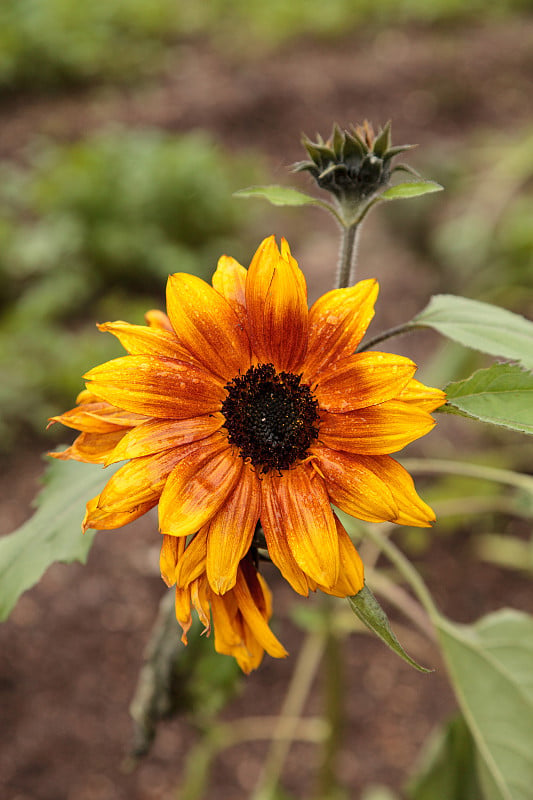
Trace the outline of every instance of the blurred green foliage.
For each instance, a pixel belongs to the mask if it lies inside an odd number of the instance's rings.
[[[232,39],[232,49],[242,53],[253,52],[258,45],[268,48],[298,36],[309,35],[325,37],[340,36],[364,24],[397,24],[405,22],[435,23],[471,19],[503,18],[510,13],[530,10],[532,0],[503,0],[489,5],[482,0],[388,0],[293,0],[272,0],[268,4],[258,0],[212,0],[208,3],[188,3],[184,0],[93,0],[89,3],[78,3],[70,0],[3,0],[0,6],[0,86],[13,88],[18,86],[37,87],[111,80],[130,81],[134,76],[149,74],[163,66],[167,44],[178,42],[192,33],[204,35],[217,46],[226,49],[228,37]]]
[[[118,317],[142,324],[144,311],[151,307],[164,308],[164,290],[167,274],[185,270],[209,279],[224,251],[242,259],[248,248],[236,239],[252,208],[231,198],[233,190],[257,178],[258,169],[249,157],[231,158],[219,152],[207,137],[199,134],[177,137],[151,131],[130,133],[116,130],[73,145],[35,147],[28,167],[0,165],[0,368],[4,376],[0,388],[0,449],[9,448],[22,424],[41,432],[48,416],[69,407],[82,386],[81,375],[98,362],[122,354],[114,338],[97,332],[95,322]]]

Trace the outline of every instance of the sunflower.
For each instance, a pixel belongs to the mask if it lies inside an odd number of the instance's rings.
[[[372,318],[379,285],[372,279],[326,293],[308,309],[306,283],[285,239],[279,248],[272,236],[261,243],[247,270],[231,257],[221,256],[211,286],[196,276],[178,272],[167,279],[167,315],[156,311],[147,313],[147,327],[118,321],[99,326],[118,338],[129,354],[103,364],[86,373],[87,384],[74,409],[51,419],[82,431],[71,447],[56,457],[106,464],[127,461],[111,478],[101,493],[89,502],[82,528],[110,529],[123,526],[157,505],[163,542],[162,572],[168,584],[177,584],[177,615],[186,633],[192,602],[206,625],[210,605],[222,653],[249,647],[281,655],[278,645],[255,633],[255,620],[270,618],[270,602],[267,587],[249,560],[259,522],[269,557],[292,587],[303,596],[316,589],[342,596],[355,594],[363,587],[363,567],[352,542],[333,511],[331,504],[362,520],[428,527],[435,515],[417,493],[409,473],[389,455],[430,431],[434,424],[430,412],[444,403],[444,394],[415,380],[416,365],[409,358],[380,352],[355,352]],[[247,667],[258,659],[248,655]]]

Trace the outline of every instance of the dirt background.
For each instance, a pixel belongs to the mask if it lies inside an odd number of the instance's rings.
[[[447,154],[481,128],[510,133],[531,121],[531,81],[533,77],[533,20],[521,19],[498,25],[432,29],[411,27],[359,33],[330,46],[310,41],[285,47],[274,57],[258,55],[242,66],[236,54],[217,55],[202,41],[183,43],[161,77],[136,88],[101,88],[47,97],[11,97],[0,102],[0,157],[20,158],[28,139],[40,133],[69,141],[110,123],[157,126],[174,131],[208,128],[232,151],[258,146],[270,163],[273,182],[285,180],[285,166],[300,157],[299,134],[329,133],[333,119],[344,125],[367,118],[379,124],[393,118],[395,142],[417,141],[438,160],[439,147]],[[158,575],[158,537],[153,519],[145,519],[120,532],[98,534],[87,565],[53,565],[36,588],[26,593],[0,632],[0,798],[7,800],[154,800],[176,798],[186,754],[197,736],[191,720],[180,718],[162,722],[152,750],[133,772],[124,772],[124,758],[131,743],[132,728],[128,710],[145,647],[164,589]],[[398,620],[405,646],[422,662],[437,667],[432,675],[420,676],[367,636],[351,636],[345,647],[346,718],[337,773],[355,799],[369,782],[401,788],[435,723],[449,715],[455,705],[436,651]],[[420,566],[441,609],[458,621],[467,621],[507,604],[533,612],[530,580],[475,561],[466,531],[449,538],[438,537]],[[423,306],[432,292],[444,289],[434,274],[407,260],[375,215],[364,232],[360,255],[362,277],[376,274],[384,287],[373,331],[405,319]],[[288,619],[291,592],[267,569],[266,576],[274,590],[277,632],[292,654],[283,662],[266,658],[260,669],[242,683],[240,693],[224,713],[225,718],[276,713],[282,702],[302,635]],[[300,263],[311,278],[313,297],[330,286],[330,274],[322,268],[335,257],[335,228],[313,210],[279,212],[265,208],[257,239],[272,232],[287,235]],[[26,441],[9,461],[2,463],[0,533],[8,533],[28,517],[42,467],[43,444]],[[229,800],[247,797],[254,786],[266,752],[266,743],[252,742],[228,749],[215,763],[208,799]],[[298,798],[309,797],[317,751],[300,742],[291,748],[283,783]],[[424,444],[424,451],[453,456],[457,435],[444,426]],[[411,339],[401,347],[416,358],[434,343]],[[305,712],[319,712],[321,687],[316,683]]]

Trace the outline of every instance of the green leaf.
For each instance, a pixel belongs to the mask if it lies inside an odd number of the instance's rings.
[[[447,395],[447,404],[442,410],[463,415],[475,419],[533,435],[533,374],[522,370],[518,365],[504,364],[496,364],[486,369],[479,370],[467,379],[450,384],[445,388]]]
[[[430,301],[426,308],[412,320],[412,327],[430,327],[445,336],[467,347],[495,356],[521,362],[526,368],[533,369],[533,323],[517,314],[490,304],[452,295],[436,295]]]
[[[533,783],[533,616],[507,608],[486,616],[473,625],[459,625],[439,616],[435,621],[452,682],[460,707],[477,747],[479,762],[479,769],[484,795],[491,800],[530,800]]]
[[[451,720],[432,737],[423,755],[423,759],[417,775],[408,783],[407,795],[410,800],[479,800],[480,796],[479,782],[477,772],[477,752],[473,738],[462,716],[457,716]]]
[[[36,499],[37,510],[30,519],[14,532],[0,538],[0,620],[6,620],[22,593],[37,583],[49,566],[56,561],[69,562],[77,560],[85,564],[94,536],[94,532],[88,532],[82,535],[80,527],[84,516],[86,502],[98,493],[120,465],[114,465],[104,470],[100,466],[70,461],[53,460],[47,467],[44,478],[45,485]]]
[[[391,628],[388,618],[370,589],[365,585],[362,590],[355,595],[348,598],[350,605],[355,613],[364,624],[405,661],[418,670],[426,673],[431,671],[419,665],[405,652]]]
[[[433,181],[414,181],[401,183],[391,187],[380,194],[378,199],[390,201],[391,200],[417,197],[424,194],[437,192],[444,189],[441,185]]]
[[[294,188],[290,187],[274,185],[268,186],[253,186],[234,192],[233,196],[243,198],[261,198],[266,200],[276,206],[300,206],[314,204],[321,204],[321,201]]]

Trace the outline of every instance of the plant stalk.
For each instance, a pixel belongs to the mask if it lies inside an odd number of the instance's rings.
[[[356,260],[357,238],[359,228],[357,224],[343,227],[339,260],[336,279],[336,288],[346,288],[355,282],[356,272]]]

